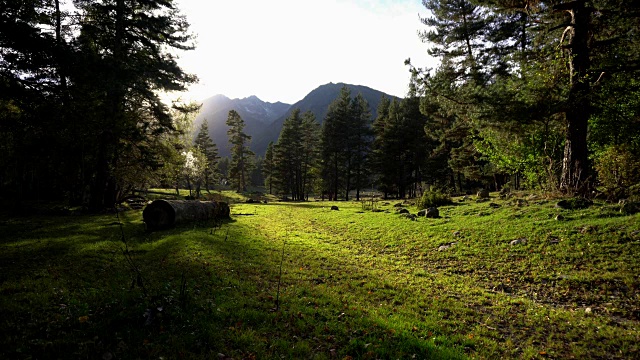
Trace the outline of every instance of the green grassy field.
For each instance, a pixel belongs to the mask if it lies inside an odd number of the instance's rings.
[[[140,210],[97,216],[47,216],[1,219],[0,224],[0,358],[235,358],[401,359],[516,358],[640,358],[640,215],[622,216],[617,206],[598,203],[585,210],[561,210],[554,207],[555,201],[538,198],[518,204],[494,198],[491,203],[467,201],[440,208],[441,218],[412,221],[395,213],[394,201],[378,203],[379,212],[364,211],[361,202],[333,202],[233,204],[231,221],[193,224],[161,232],[145,233]],[[330,205],[339,205],[340,211],[330,211]],[[515,239],[527,239],[512,246]]]

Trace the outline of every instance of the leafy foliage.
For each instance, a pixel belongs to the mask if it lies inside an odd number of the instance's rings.
[[[640,195],[637,193],[633,193],[634,186],[640,184],[640,163],[638,154],[633,154],[626,146],[614,146],[609,147],[596,158],[595,167],[598,173],[598,178],[604,192],[611,199],[618,199],[627,197],[631,195]]]
[[[437,207],[452,204],[452,200],[450,196],[439,190],[435,189],[430,189],[432,190],[425,191],[419,200],[416,205],[419,209],[423,209],[431,207]]]

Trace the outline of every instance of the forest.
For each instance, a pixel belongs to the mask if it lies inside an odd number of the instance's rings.
[[[311,119],[309,114],[292,114],[279,138],[264,157],[244,152],[250,140],[234,117],[235,133],[228,138],[236,150],[232,159],[220,159],[204,128],[195,138],[191,123],[198,104],[165,104],[160,98],[161,91],[181,91],[198,78],[182,71],[169,49],[189,50],[194,46],[188,31],[188,23],[171,1],[76,1],[74,14],[62,8],[59,1],[4,1],[2,16],[2,106],[0,131],[3,136],[0,182],[2,196],[18,203],[35,200],[53,200],[97,210],[112,207],[135,188],[187,186],[210,188],[224,179],[243,191],[250,182],[291,200],[307,199],[310,193],[347,200],[353,191],[357,199],[362,188],[377,189],[387,197],[412,197],[432,188],[457,195],[485,188],[538,189],[572,195],[617,199],[637,195],[640,180],[639,99],[638,5],[623,1],[424,1],[427,16],[421,19],[424,27],[419,34],[428,53],[441,61],[436,69],[420,69],[405,61],[412,76],[405,99],[383,100],[373,120],[365,100],[345,89],[331,106],[325,119]]]

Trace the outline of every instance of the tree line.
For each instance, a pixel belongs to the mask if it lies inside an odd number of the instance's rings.
[[[381,99],[375,120],[365,99],[344,87],[322,120],[296,109],[286,118],[278,142],[270,144],[264,157],[257,157],[248,149],[251,137],[243,132],[244,122],[236,111],[230,112],[227,122],[232,158],[220,158],[204,121],[193,139],[192,119],[199,106],[188,104],[164,105],[158,94],[164,91],[181,91],[198,79],[179,68],[170,49],[193,49],[187,23],[170,0],[76,0],[72,11],[58,0],[36,1],[0,0],[0,137],[0,196],[16,200],[61,199],[95,209],[110,208],[134,189],[148,186],[187,187],[197,194],[227,180],[237,191],[245,191],[250,184],[265,186],[268,192],[293,200],[307,200],[311,194],[330,200],[360,198],[364,189],[375,188],[388,197],[417,196],[428,186],[462,194],[480,188],[537,188],[587,196],[598,190],[615,199],[640,193],[640,50],[640,5],[621,0],[423,0],[429,15],[421,20],[426,29],[420,33],[429,54],[441,60],[435,69],[416,68],[408,61],[411,77],[406,98]]]

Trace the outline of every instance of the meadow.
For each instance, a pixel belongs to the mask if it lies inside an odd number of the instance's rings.
[[[522,193],[511,199],[493,198],[485,203],[454,197],[454,205],[440,207],[440,218],[411,220],[396,213],[399,208],[419,210],[409,202],[377,200],[374,212],[362,202],[290,202],[246,203],[241,196],[218,195],[232,202],[230,220],[197,223],[153,233],[145,231],[140,209],[100,215],[41,215],[25,217],[3,216],[0,220],[0,359],[97,358],[341,359],[591,358],[640,359],[640,215],[622,215],[619,205],[598,202],[586,209],[566,210],[555,207],[556,199]]]

